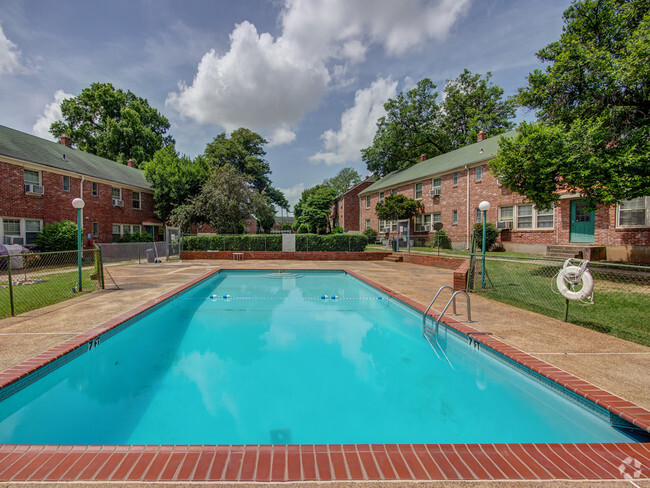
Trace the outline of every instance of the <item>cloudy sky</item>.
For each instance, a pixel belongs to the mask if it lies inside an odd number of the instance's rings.
[[[442,90],[447,80],[457,77],[465,67],[475,73],[493,72],[493,81],[512,95],[530,71],[541,66],[534,53],[559,37],[562,29],[562,12],[569,6],[570,0],[319,0],[100,0],[0,0],[0,124],[48,138],[49,124],[59,116],[58,104],[63,98],[77,94],[94,82],[110,82],[145,99],[169,119],[178,150],[193,157],[201,153],[217,133],[247,126],[270,141],[266,149],[274,183],[294,204],[302,190],[336,174],[343,167],[354,167],[363,175],[367,174],[359,152],[372,142],[377,118],[383,114],[383,102],[427,76]],[[519,118],[531,119],[534,115],[521,112]]]

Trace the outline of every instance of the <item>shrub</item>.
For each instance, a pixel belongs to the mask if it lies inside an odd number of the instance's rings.
[[[303,223],[299,225],[297,229],[297,233],[302,234],[306,234],[310,232],[310,228],[309,224],[305,223]]]
[[[215,235],[213,236],[191,236],[183,238],[183,250],[192,251],[220,250],[233,251],[282,251],[282,235]],[[365,250],[368,240],[365,235],[339,234],[322,235],[312,234],[297,234],[296,239],[296,251],[333,251],[346,252],[351,251],[360,252]]]
[[[365,235],[368,239],[368,243],[371,244],[375,244],[377,240],[377,238],[378,232],[371,228],[367,228],[369,229],[364,230],[363,235]]]
[[[77,250],[77,226],[74,222],[67,220],[45,225],[42,232],[36,236],[36,243],[40,250],[44,252]]]
[[[490,222],[487,222],[486,229],[486,251],[489,251],[496,242],[499,236],[499,232],[496,228],[494,223]],[[475,241],[476,248],[480,250],[482,249],[482,232],[483,228],[482,223],[476,223],[473,228],[473,232]]]
[[[332,229],[331,234],[340,234],[344,233],[344,229],[342,227],[338,226]]]
[[[441,229],[435,233],[434,237],[430,240],[430,246],[433,248],[439,248],[438,247],[445,249],[452,249],[452,242],[450,238],[447,234],[445,230]]]

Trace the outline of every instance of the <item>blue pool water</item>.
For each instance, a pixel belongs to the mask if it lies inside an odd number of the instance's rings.
[[[630,442],[630,438],[611,427],[606,419],[549,389],[442,327],[439,340],[449,360],[434,352],[421,333],[421,315],[343,272],[222,272],[192,288],[75,359],[0,402],[0,443],[100,444],[254,444],[601,442]]]

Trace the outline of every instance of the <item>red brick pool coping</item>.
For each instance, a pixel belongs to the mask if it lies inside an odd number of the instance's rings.
[[[307,445],[70,445],[0,445],[0,481],[252,481],[257,482],[359,480],[597,480],[650,478],[650,443],[622,443],[618,444],[465,444]],[[445,315],[447,325],[593,402],[645,431],[650,432],[650,412],[487,335],[471,335],[478,330]],[[222,270],[214,270],[5,371],[0,374],[0,390],[8,387],[40,368],[81,347],[87,347],[90,341]],[[411,299],[349,270],[342,270],[422,312],[425,307]]]

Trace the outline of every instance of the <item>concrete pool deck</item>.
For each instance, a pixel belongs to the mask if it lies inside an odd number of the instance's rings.
[[[451,284],[453,271],[406,263],[343,261],[211,261],[176,261],[153,264],[110,266],[106,277],[106,289],[59,304],[0,321],[0,372],[5,370],[127,311],[214,269],[348,269],[426,306],[440,286]],[[498,339],[638,405],[650,410],[650,348],[635,344],[577,326],[481,298],[472,295],[472,328],[491,333]],[[467,318],[463,299],[458,301],[459,322],[466,322]],[[535,482],[529,486],[564,486],[568,480],[562,480],[558,485]],[[646,479],[634,479],[637,486],[650,486]],[[427,482],[426,486],[445,486],[445,482],[438,483]],[[610,486],[618,482],[608,481],[594,486]],[[468,486],[481,486],[480,482],[470,482]],[[623,479],[620,486],[633,486]],[[500,486],[499,482],[491,481],[488,486]],[[441,309],[445,299],[435,305]],[[318,483],[324,486],[336,486],[331,483]],[[522,482],[517,482],[517,486],[527,486]],[[511,485],[512,479],[501,486]],[[120,286],[117,290],[112,280]],[[347,482],[355,485],[363,482]]]

